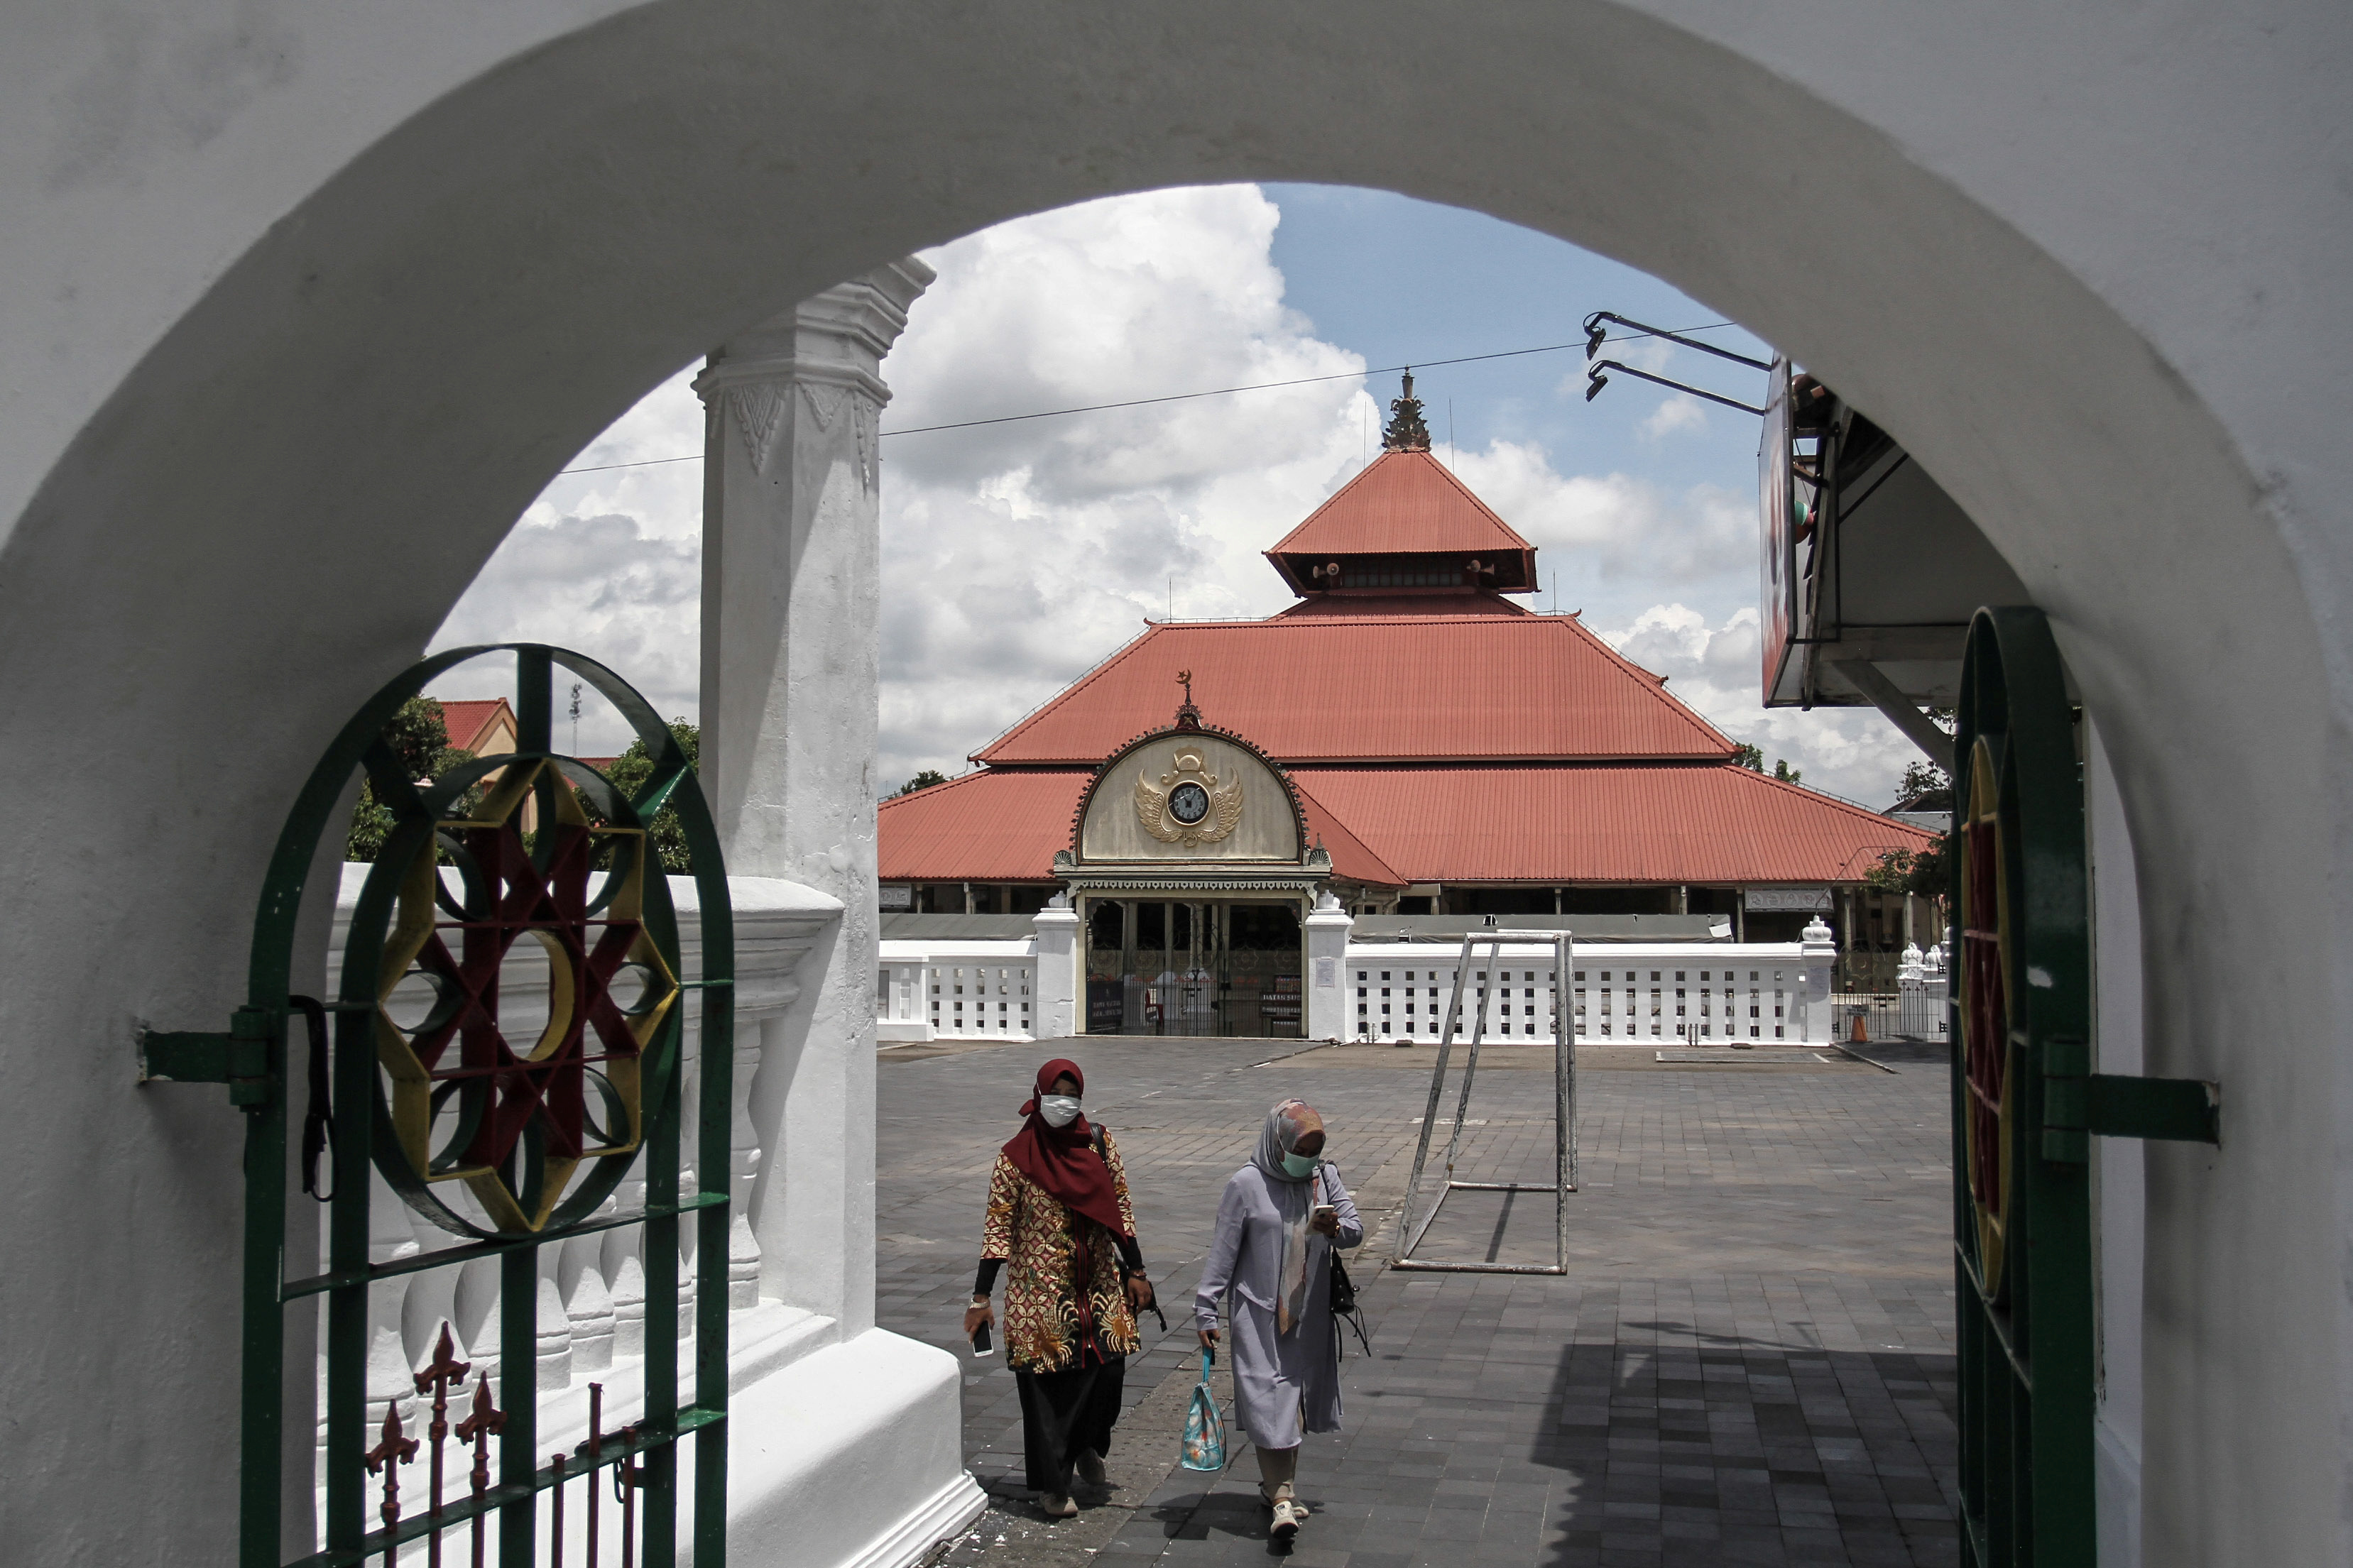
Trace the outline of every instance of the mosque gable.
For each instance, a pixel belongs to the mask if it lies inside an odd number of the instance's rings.
[[[1181,723],[1134,741],[1103,763],[1079,804],[1074,838],[1078,864],[1200,862],[1300,865],[1308,850],[1302,810],[1287,776],[1261,752],[1238,737],[1195,723]]]

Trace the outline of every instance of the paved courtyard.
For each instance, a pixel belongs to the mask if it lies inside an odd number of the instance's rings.
[[[1103,1040],[884,1053],[880,1072],[880,1313],[883,1325],[964,1354],[966,1462],[993,1497],[990,1512],[939,1561],[987,1566],[1261,1563],[1271,1554],[1249,1447],[1229,1427],[1234,1461],[1221,1477],[1175,1468],[1177,1436],[1198,1363],[1188,1324],[1190,1298],[1222,1183],[1246,1157],[1267,1106],[1293,1092],[1318,1108],[1373,1235],[1352,1262],[1372,1329],[1370,1356],[1348,1342],[1344,1430],[1307,1440],[1298,1489],[1314,1511],[1290,1555],[1303,1568],[1410,1568],[1418,1564],[1950,1563],[1955,1382],[1943,1048],[1873,1046],[1893,1070],[1801,1051],[1708,1066],[1660,1065],[1647,1048],[1605,1047],[1579,1052],[1578,1173],[1566,1277],[1412,1274],[1387,1268],[1435,1053],[1430,1047],[1301,1048],[1296,1042]],[[1121,1144],[1136,1199],[1141,1239],[1169,1318],[1166,1336],[1146,1314],[1145,1352],[1132,1359],[1108,1487],[1076,1521],[1047,1524],[1022,1487],[1018,1406],[1002,1359],[974,1361],[956,1335],[974,1270],[987,1171],[1040,1060],[1069,1055],[1089,1074],[1088,1107]],[[1482,1063],[1457,1174],[1466,1180],[1550,1178],[1550,1050],[1490,1047]],[[1461,1193],[1451,1197],[1419,1255],[1467,1261],[1550,1262],[1550,1195]]]

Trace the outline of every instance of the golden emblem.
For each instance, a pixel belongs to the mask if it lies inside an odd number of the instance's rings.
[[[1243,805],[1240,776],[1237,775],[1221,784],[1218,776],[1206,771],[1201,752],[1184,748],[1174,754],[1171,772],[1162,774],[1156,785],[1147,773],[1138,776],[1134,797],[1139,824],[1155,839],[1189,848],[1227,838],[1240,822]]]

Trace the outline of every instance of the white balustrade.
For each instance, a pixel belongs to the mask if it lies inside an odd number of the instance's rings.
[[[627,1226],[573,1238],[539,1255],[537,1337],[531,1349],[543,1405],[569,1411],[589,1380],[632,1382],[645,1353],[647,1301],[642,1226]],[[763,1260],[751,1215],[766,1149],[753,1113],[754,1088],[763,1059],[762,1022],[786,1011],[801,993],[796,969],[833,912],[763,906],[737,912],[734,1059],[729,1148],[724,1154],[731,1201],[728,1300],[732,1313],[759,1309]],[[371,1432],[394,1403],[413,1429],[418,1415],[414,1373],[427,1363],[444,1324],[450,1328],[457,1355],[498,1384],[505,1348],[500,1342],[500,1260],[487,1258],[457,1268],[420,1270],[371,1286],[366,1382]],[[406,1206],[380,1176],[372,1176],[370,1258],[378,1263],[460,1244]],[[680,1192],[695,1192],[702,991],[686,992]],[[545,965],[511,962],[501,980],[501,1010],[518,1033],[532,1033],[545,1016]],[[678,1317],[682,1338],[694,1333],[696,1226],[691,1217],[681,1225]],[[673,878],[686,975],[700,974],[700,927],[691,880]],[[599,1213],[624,1213],[643,1207],[647,1185],[641,1153]],[[330,963],[330,988],[335,987],[343,929],[367,867],[347,867]],[[445,1202],[477,1222],[484,1216],[470,1195],[453,1184],[438,1189]],[[324,1296],[319,1298],[322,1346],[325,1326]],[[922,994],[911,975],[909,1002]],[[321,1209],[322,1258],[327,1211]]]
[[[1827,1043],[1831,1034],[1831,973],[1835,955],[1828,929],[1816,922],[1799,942],[1591,942],[1575,949],[1571,1000],[1573,1037],[1581,1043],[1672,1046],[1789,1046]],[[1468,1039],[1474,1009],[1484,1007],[1484,1039],[1503,1043],[1551,1043],[1557,1016],[1550,942],[1506,942],[1500,955],[1476,948],[1468,986],[1459,973],[1461,943],[1446,942],[1347,942],[1340,964],[1343,996],[1338,1037],[1364,1041],[1435,1042],[1450,1008],[1457,1017],[1457,1038]],[[1037,988],[1039,938],[881,942],[876,994],[882,1043],[964,1037],[1030,1038],[1031,1017],[1083,1017],[1077,995],[1049,995]],[[1082,983],[1076,964],[1053,969],[1073,991]]]
[[[1032,1039],[1046,1000],[1038,994],[1039,966],[1037,937],[1020,939],[933,941],[887,938],[880,945],[877,982],[878,1042],[884,1045],[944,1038]]]

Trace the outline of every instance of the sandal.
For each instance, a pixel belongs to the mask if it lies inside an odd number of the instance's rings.
[[[1038,1501],[1041,1511],[1050,1520],[1069,1519],[1076,1516],[1080,1510],[1076,1503],[1067,1495],[1056,1494],[1040,1494]]]

